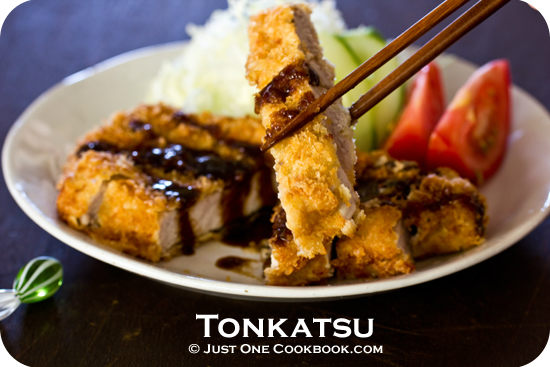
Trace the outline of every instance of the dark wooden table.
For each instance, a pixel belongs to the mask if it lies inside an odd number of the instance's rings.
[[[65,283],[57,295],[44,303],[21,307],[14,315],[0,323],[0,332],[7,349],[22,363],[33,366],[130,366],[239,365],[260,363],[284,365],[322,365],[350,363],[376,365],[518,366],[534,359],[546,344],[550,328],[550,220],[546,221],[512,248],[474,267],[432,282],[389,293],[356,299],[319,303],[268,303],[226,299],[173,288],[123,271],[83,255],[51,237],[22,213],[2,183],[0,190],[0,287],[9,287],[19,267],[32,257],[45,254],[57,257],[65,265]],[[183,1],[35,0],[21,6],[8,17],[0,39],[0,134],[3,138],[14,121],[27,105],[48,87],[70,74],[114,55],[140,47],[183,39],[187,22],[203,23],[213,8],[225,7],[224,1]],[[202,338],[202,325],[195,320],[195,313],[218,313],[221,317],[246,318],[287,318],[294,321],[299,317],[323,317],[374,318],[374,333],[367,344],[383,345],[384,354],[356,355],[253,355],[231,354],[214,356],[201,354],[193,355],[187,351],[189,343],[272,344],[280,342],[295,344],[366,344],[355,338],[242,339]],[[550,39],[542,17],[522,3],[516,0],[453,47],[452,52],[478,63],[501,57],[510,58],[515,82],[550,107]],[[389,37],[393,37],[436,4],[439,0],[345,0],[338,3],[349,25],[373,24]]]

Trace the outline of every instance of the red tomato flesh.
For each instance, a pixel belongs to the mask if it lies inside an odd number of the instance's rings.
[[[510,87],[511,81],[509,63],[505,60],[498,60],[487,64],[476,71],[463,87],[458,92],[433,132],[430,137],[426,161],[429,169],[446,166],[454,169],[463,176],[479,184],[487,180],[497,171],[504,157],[510,128]]]
[[[419,72],[410,91],[407,104],[395,128],[385,144],[385,148],[392,157],[402,160],[412,160],[418,162],[422,167],[424,164],[430,135],[443,113],[445,106],[441,74],[438,66],[434,63],[430,63]]]

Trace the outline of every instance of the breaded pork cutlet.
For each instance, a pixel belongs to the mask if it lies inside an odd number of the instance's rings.
[[[383,202],[391,202],[401,209],[406,205],[406,201],[412,187],[423,177],[420,169],[417,163],[412,161],[401,161],[393,159],[386,153],[382,151],[374,151],[367,153],[359,151],[357,153],[358,158],[356,166],[356,189],[360,197],[361,202],[364,203],[372,199],[377,199]]]
[[[271,265],[265,272],[268,284],[302,283],[331,277],[330,249],[333,239],[337,236],[353,234],[356,228],[354,217],[357,212],[358,196],[354,190],[354,165],[356,159],[348,111],[338,101],[299,131],[276,145],[270,151],[275,161],[275,171],[280,202],[286,218],[285,225],[280,231],[289,230],[292,235],[292,241],[281,242],[276,237],[271,240],[272,249]],[[334,84],[334,68],[324,60],[317,36],[309,17],[310,9],[305,5],[292,5],[273,8],[252,17],[249,32],[250,53],[247,63],[247,79],[260,90],[256,97],[256,109],[269,136],[280,129],[317,97]],[[311,260],[320,261],[314,273],[302,274],[303,281],[296,281],[294,274],[304,268]]]
[[[411,189],[422,177],[418,166],[415,162],[398,161],[391,158],[384,151],[377,151],[366,153],[357,151],[358,158],[356,166],[356,189],[360,196],[361,204],[364,214],[358,220],[358,227],[356,233],[351,236],[339,239],[335,245],[336,258],[333,262],[339,278],[349,279],[366,278],[383,278],[400,274],[405,274],[414,270],[414,263],[409,246],[409,235],[405,229],[402,209],[406,206],[407,198]]]
[[[343,237],[336,242],[336,258],[333,262],[339,278],[353,279],[360,278],[382,278],[409,273],[415,269],[414,261],[411,255],[408,242],[409,237],[403,224],[401,211],[395,204],[380,202],[377,198],[361,204],[365,214],[358,219],[358,228],[355,234],[350,237]]]
[[[339,278],[379,278],[408,273],[415,269],[413,258],[420,259],[436,255],[445,254],[467,249],[482,243],[487,221],[485,200],[476,187],[451,169],[441,168],[427,175],[422,173],[416,163],[396,160],[381,151],[366,153],[358,152],[358,160],[356,168],[357,184],[356,188],[361,197],[361,205],[365,215],[359,219],[357,232],[350,237],[343,237],[335,243],[337,257],[333,262]]]
[[[272,218],[273,228],[273,235],[269,242],[270,248],[270,256],[267,260],[267,265],[264,272],[266,279],[270,285],[282,285],[291,286],[306,285],[318,282],[333,274],[328,261],[328,254],[320,254],[313,258],[307,258],[299,255],[299,250],[291,232],[286,226],[286,214],[280,205],[276,205]],[[280,264],[294,264],[291,272],[281,275],[281,269]]]
[[[57,207],[60,218],[72,226],[111,246],[152,261],[157,261],[182,252],[191,253],[195,243],[207,239],[227,224],[255,212],[265,206],[274,205],[276,198],[273,188],[272,172],[258,148],[265,131],[256,118],[220,118],[207,113],[196,115],[186,114],[161,104],[151,106],[140,106],[131,112],[115,114],[107,124],[88,134],[69,158],[60,181]]]
[[[425,176],[416,187],[412,188],[407,200],[407,205],[404,211],[404,222],[411,236],[410,244],[414,258],[424,258],[429,256],[446,254],[468,249],[484,242],[485,231],[488,220],[486,203],[485,199],[471,182],[461,177],[453,170],[446,168],[442,168]]]

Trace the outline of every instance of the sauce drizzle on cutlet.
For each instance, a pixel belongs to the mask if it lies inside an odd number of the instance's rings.
[[[304,81],[308,81],[312,85],[317,87],[320,83],[320,79],[317,73],[307,64],[303,63],[299,64],[292,64],[285,67],[278,75],[273,78],[271,82],[258,93],[255,98],[255,112],[259,114],[262,106],[265,104],[272,104],[285,103],[288,96],[292,94]],[[306,92],[295,108],[283,108],[276,112],[271,117],[271,125],[266,134],[266,139],[268,139],[277,132],[304,109],[316,99],[312,92]]]
[[[172,115],[172,119],[178,123],[182,124],[203,130],[208,132],[215,137],[219,137],[220,133],[220,129],[217,125],[200,123],[198,119],[193,115],[186,113],[182,111],[177,111]]]
[[[152,128],[152,126],[148,123],[146,123],[138,119],[131,119],[128,124],[128,125],[133,132],[142,131],[150,132]]]
[[[282,207],[278,206],[275,210],[275,214],[273,216],[273,227],[272,225],[273,232],[273,236],[270,243],[274,246],[284,246],[293,239],[293,235],[291,231],[287,228],[286,223],[286,213]]]
[[[150,144],[161,140],[154,134],[151,124],[138,120],[130,120],[128,126],[132,131],[145,130],[148,134],[146,141],[132,149],[123,149],[104,141],[92,141],[84,144],[76,151],[78,157],[90,150],[115,154],[125,154],[134,162],[135,166],[150,177],[152,189],[161,192],[170,200],[179,202],[179,224],[182,241],[182,253],[191,255],[194,251],[195,237],[189,215],[189,208],[194,205],[200,196],[200,190],[190,185],[184,185],[167,178],[172,176],[170,172],[180,172],[198,177],[202,176],[214,180],[223,180],[224,186],[221,203],[222,219],[227,228],[222,231],[223,242],[238,246],[248,246],[269,237],[272,233],[265,228],[270,228],[269,220],[270,208],[267,216],[263,210],[246,218],[243,218],[244,205],[251,188],[251,181],[255,173],[259,173],[260,197],[263,206],[272,206],[276,200],[272,182],[271,173],[258,146],[235,140],[221,139],[216,126],[205,126],[194,120],[192,116],[182,113],[176,113],[172,116],[177,122],[204,129],[217,138],[219,143],[230,147],[244,154],[245,158],[240,160],[223,157],[215,151],[191,149],[180,144],[170,144],[163,146]]]
[[[302,82],[307,81],[313,86],[318,86],[320,83],[320,79],[317,73],[307,64],[302,63],[300,64],[292,64],[287,66],[276,75],[269,84],[262,89],[255,97],[255,112],[259,114],[261,108],[265,103],[273,104],[286,102],[287,97],[293,93],[299,86]]]
[[[485,232],[485,205],[480,201],[478,196],[473,196],[465,194],[448,194],[450,195],[445,195],[437,201],[425,203],[412,202],[407,202],[405,209],[404,208],[405,215],[418,215],[417,213],[423,210],[436,211],[446,205],[456,202],[460,203],[470,208],[475,213],[476,231],[480,236],[484,236]]]
[[[131,151],[130,155],[133,161],[138,165],[164,169],[165,172],[176,171],[181,171],[194,174],[196,176],[203,176],[213,179],[222,179],[227,181],[236,182],[242,181],[254,167],[246,162],[242,161],[225,159],[216,153],[211,151],[199,150],[190,149],[179,144],[171,144],[163,148],[159,147],[142,147]]]
[[[307,68],[302,64],[292,64],[287,66],[279,72],[279,74],[274,77],[271,82],[258,93],[255,99],[255,112],[258,113],[263,105],[267,103],[271,104],[284,103],[289,95],[293,93],[296,89],[304,80],[308,80],[310,76]]]
[[[267,206],[246,217],[241,217],[227,224],[222,230],[221,237],[223,242],[229,245],[241,247],[257,246],[264,240],[272,236],[272,228],[270,220],[272,213],[272,208]]]
[[[199,193],[197,189],[191,186],[180,185],[169,180],[159,179],[152,184],[152,188],[163,193],[167,198],[175,200],[180,203],[180,209],[179,224],[182,247],[182,253],[187,255],[194,254],[195,235],[192,228],[189,216],[188,208],[192,206],[196,201],[199,195]]]
[[[76,155],[77,157],[81,157],[83,153],[89,151],[104,152],[117,153],[121,150],[120,149],[114,145],[103,141],[92,141],[84,144],[77,150]]]
[[[310,104],[315,100],[314,96],[312,92],[306,92],[302,97],[296,108],[283,108],[271,114],[271,124],[270,128],[266,132],[266,140],[269,140],[274,134],[280,130],[285,126]]]
[[[195,128],[206,131],[211,135],[218,140],[218,142],[235,149],[251,157],[263,160],[263,154],[261,151],[259,146],[234,139],[231,139],[224,137],[218,125],[200,123],[194,116],[180,111],[173,114],[173,119],[182,124]]]
[[[256,172],[257,166],[260,162],[249,163],[244,161],[225,159],[215,152],[204,150],[197,150],[185,147],[179,144],[172,144],[163,148],[159,147],[141,146],[131,150],[121,149],[112,144],[101,141],[95,141],[86,143],[79,148],[76,156],[80,156],[87,151],[91,150],[99,152],[108,152],[114,154],[127,154],[134,163],[141,168],[158,168],[162,169],[167,173],[173,171],[189,172],[197,176],[204,176],[213,179],[221,179],[233,182],[242,182],[251,173]],[[242,149],[249,149],[249,147],[245,147]]]

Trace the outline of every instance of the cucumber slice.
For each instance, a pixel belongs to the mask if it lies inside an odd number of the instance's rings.
[[[400,87],[373,108],[369,113],[373,114],[375,135],[374,148],[380,147],[390,134],[396,123],[400,113],[404,100],[404,88]],[[344,42],[358,65],[365,61],[371,57],[386,45],[384,38],[373,27],[361,27],[345,32],[339,36],[343,43]],[[370,76],[367,80],[371,85],[375,85],[400,64],[396,59],[392,59]],[[362,131],[364,129],[359,127],[355,131]],[[356,132],[356,137],[359,141],[361,138]]]
[[[344,78],[358,66],[356,61],[350,50],[343,40],[338,36],[333,34],[321,33],[319,36],[320,42],[324,52],[325,57],[334,65],[335,71],[336,83]],[[348,107],[354,102],[372,86],[372,83],[364,81],[356,87],[343,96],[343,102],[346,107]]]
[[[324,56],[333,64],[335,69],[336,78],[337,82],[346,76],[357,67],[356,61],[342,42],[338,38],[338,37],[330,33],[321,32],[319,35],[319,40],[322,47]]]
[[[350,73],[358,66],[357,57],[342,38],[338,35],[327,33],[320,33],[319,38],[325,57],[335,66],[335,72],[336,82],[340,81]],[[355,131],[356,145],[362,150],[367,151],[373,149],[374,145],[377,140],[376,135],[374,113],[371,110],[358,120]],[[373,86],[372,81],[366,80],[361,83],[342,97],[342,102],[344,106],[348,107]]]
[[[346,31],[338,36],[347,44],[347,46],[351,51],[356,63],[361,64],[377,52],[386,45],[386,41],[380,34],[378,31],[371,27],[360,27]]]
[[[367,152],[376,149],[377,134],[373,112],[369,111],[358,120],[354,127],[354,132],[355,144],[358,149],[362,151]]]

